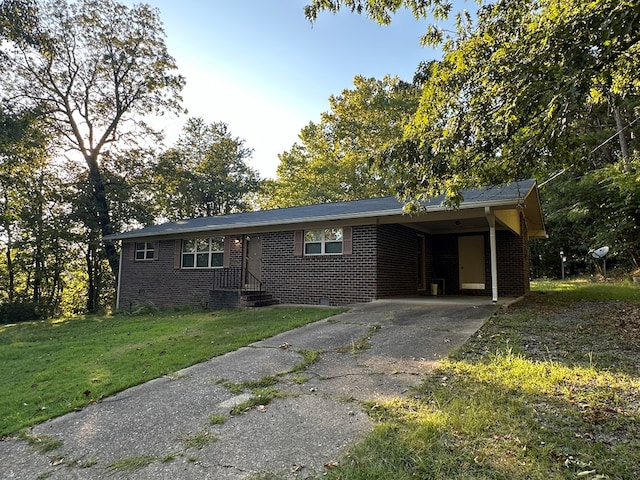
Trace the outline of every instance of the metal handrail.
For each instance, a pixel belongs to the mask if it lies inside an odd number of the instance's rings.
[[[259,301],[262,302],[264,293],[263,284],[261,280],[257,278],[257,277],[247,270],[245,270],[245,284],[242,289],[254,292],[258,292]]]
[[[215,271],[213,282],[213,286],[214,290],[238,290],[242,289],[242,271],[240,267],[230,267]]]
[[[244,271],[244,282],[242,281],[243,273],[242,269],[239,267],[231,267],[218,270],[215,273],[213,281],[213,286],[214,290],[239,290],[260,292],[260,297],[262,297],[263,287],[263,282],[253,274],[247,270]]]

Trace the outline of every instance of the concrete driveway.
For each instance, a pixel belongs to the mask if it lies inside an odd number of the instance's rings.
[[[250,479],[260,473],[273,473],[285,478],[306,478],[323,473],[326,464],[340,460],[348,447],[362,438],[372,429],[372,423],[360,406],[360,401],[374,401],[406,395],[447,354],[464,343],[498,308],[485,298],[428,298],[418,299],[383,300],[355,306],[345,313],[287,332],[128,390],[86,408],[34,427],[30,433],[37,438],[52,438],[62,441],[60,448],[42,454],[23,440],[8,438],[0,443],[0,469],[3,479],[217,479]],[[282,396],[264,407],[252,408],[238,415],[230,415],[231,408],[252,397],[251,392],[233,393],[220,380],[237,383],[255,382],[270,376],[278,379],[273,386]],[[304,350],[319,352],[319,359],[306,369],[289,373],[302,363]],[[212,425],[211,414],[225,417],[224,423]],[[135,469],[136,461],[145,466]]]

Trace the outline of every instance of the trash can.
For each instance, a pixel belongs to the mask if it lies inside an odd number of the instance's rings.
[[[438,284],[436,283],[432,283],[431,286],[431,295],[436,296],[438,295]]]

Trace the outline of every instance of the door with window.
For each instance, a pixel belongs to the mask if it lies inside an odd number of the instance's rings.
[[[245,287],[254,288],[258,288],[261,277],[262,240],[260,236],[257,235],[245,236],[245,262],[244,281]]]
[[[485,276],[485,240],[483,235],[474,235],[470,236],[458,236],[459,268],[460,289],[467,290],[484,290],[486,281]]]

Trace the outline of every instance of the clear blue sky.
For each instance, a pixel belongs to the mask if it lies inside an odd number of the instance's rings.
[[[302,128],[310,121],[318,121],[321,112],[328,110],[328,97],[351,87],[354,75],[381,78],[386,74],[397,75],[410,82],[419,61],[440,57],[439,52],[419,46],[419,38],[426,28],[426,20],[418,21],[408,12],[400,12],[389,27],[380,26],[365,17],[345,11],[335,15],[324,12],[313,25],[305,19],[303,11],[306,0],[146,0],[149,4],[159,9],[165,28],[169,52],[176,58],[180,72],[186,77],[187,85],[183,92],[184,104],[191,116],[203,117],[207,122],[222,121],[228,124],[233,135],[244,139],[247,146],[255,150],[250,164],[264,177],[274,177],[278,161],[277,155],[290,149]],[[166,128],[169,140],[174,139],[185,121],[181,118],[168,121]]]

